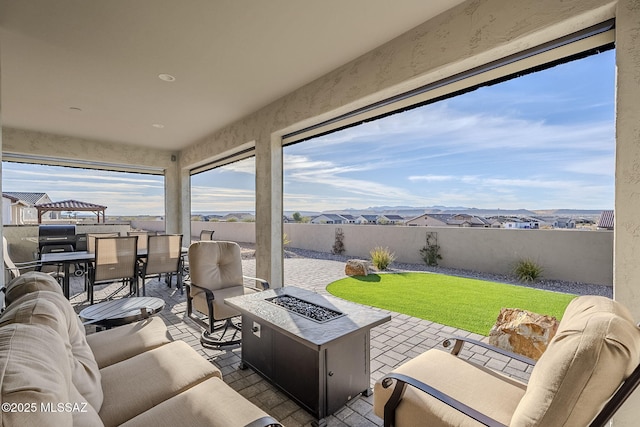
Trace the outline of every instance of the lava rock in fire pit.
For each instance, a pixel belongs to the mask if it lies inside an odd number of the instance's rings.
[[[319,322],[325,322],[341,316],[344,314],[334,310],[294,297],[284,295],[268,299],[267,301],[282,307],[297,314]]]

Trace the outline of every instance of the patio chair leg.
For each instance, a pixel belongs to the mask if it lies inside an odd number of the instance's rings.
[[[221,347],[233,346],[241,344],[241,336],[240,331],[242,327],[237,324],[233,323],[232,318],[224,320],[222,324],[213,328],[211,332],[205,330],[202,334],[201,339],[201,344],[206,348],[218,349]],[[224,338],[231,334],[230,339]]]

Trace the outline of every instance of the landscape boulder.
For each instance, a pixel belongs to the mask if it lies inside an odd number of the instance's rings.
[[[519,354],[523,355],[532,359],[538,360],[547,347],[549,343],[556,333],[558,326],[558,322],[555,317],[534,313],[526,310],[511,308],[503,308],[489,334],[489,341],[491,345]]]
[[[368,262],[363,260],[352,259],[347,261],[345,268],[345,274],[348,276],[365,276],[369,274]]]

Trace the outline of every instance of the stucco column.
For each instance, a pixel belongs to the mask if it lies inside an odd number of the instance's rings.
[[[636,321],[640,320],[640,102],[640,42],[640,2],[636,0],[619,0],[616,18],[616,53],[617,75],[616,106],[616,151],[615,196],[614,265],[614,299],[620,301],[632,311]],[[614,417],[613,426],[637,426],[640,418],[640,393],[636,391]]]
[[[191,188],[190,181],[191,177],[188,169],[179,169],[180,209],[181,214],[180,218],[180,228],[179,233],[183,234],[183,246],[188,247],[191,241]]]
[[[282,188],[283,184],[282,173],[282,150],[280,137],[274,135],[270,137],[265,137],[256,141],[256,228],[255,232],[256,238],[256,276],[268,280],[272,288],[281,287],[283,283],[283,254],[282,223],[283,207]]]
[[[171,164],[165,170],[165,182],[164,186],[165,194],[165,231],[169,234],[180,233],[182,225],[182,193],[181,176],[177,156],[173,156]]]

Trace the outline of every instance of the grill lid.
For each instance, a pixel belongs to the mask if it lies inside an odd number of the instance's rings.
[[[75,250],[76,238],[76,226],[72,224],[48,224],[38,226],[38,249],[41,254],[43,251],[43,247],[47,246],[54,252],[65,252],[69,250]],[[51,246],[55,245],[63,245],[56,249]]]

